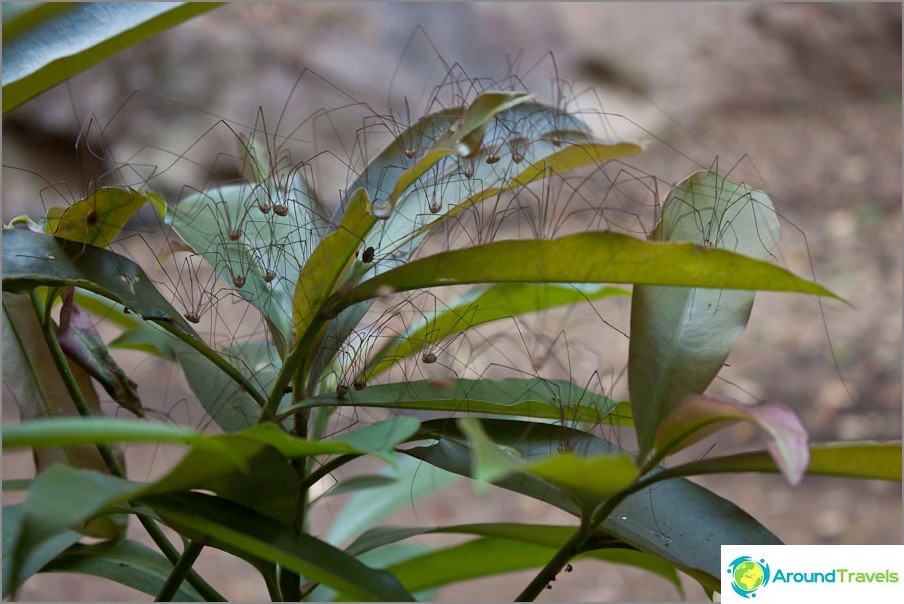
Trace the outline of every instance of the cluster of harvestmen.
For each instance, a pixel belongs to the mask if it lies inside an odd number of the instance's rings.
[[[251,126],[221,117],[181,153],[146,145],[122,163],[113,159],[105,133],[122,109],[137,96],[179,105],[148,93],[133,93],[102,129],[91,119],[77,145],[81,151],[103,159],[112,167],[90,181],[87,191],[111,182],[149,189],[181,161],[202,169],[203,183],[183,186],[178,197],[207,196],[203,219],[215,225],[215,249],[191,250],[170,236],[154,247],[154,231],[170,232],[157,213],[146,230],[131,224],[123,239],[138,238],[156,258],[158,282],[193,324],[208,318],[210,339],[221,339],[225,328],[227,341],[268,337],[259,317],[243,335],[238,330],[255,311],[243,303],[238,317],[224,315],[222,301],[248,302],[250,266],[257,265],[259,277],[267,286],[295,279],[320,237],[340,223],[342,206],[329,217],[317,179],[321,163],[338,161],[349,182],[370,178],[376,190],[388,193],[399,173],[412,166],[445,130],[429,118],[414,119],[408,95],[395,110],[391,79],[389,113],[380,113],[309,69],[299,74],[273,129],[268,128],[262,107]],[[416,208],[404,216],[404,228],[381,221],[359,248],[358,257],[369,275],[408,261],[415,236],[431,231],[423,249],[430,253],[512,237],[552,238],[577,230],[617,229],[644,236],[652,229],[660,201],[658,177],[619,160],[571,175],[553,174],[537,182],[497,191],[493,189],[527,167],[531,146],[540,142],[561,148],[579,118],[604,134],[612,134],[611,119],[621,117],[606,112],[592,87],[578,92],[560,76],[551,52],[523,71],[520,54],[508,60],[507,75],[500,79],[470,77],[460,64],[448,64],[434,48],[445,74],[439,84],[421,94],[421,115],[428,116],[467,106],[477,95],[490,90],[528,90],[526,80],[547,65],[553,70],[548,121],[529,115],[516,120],[503,113],[492,120],[479,147],[440,160],[407,191],[400,202]],[[439,386],[461,376],[479,377],[504,374],[541,379],[565,378],[597,391],[611,391],[624,370],[612,373],[611,383],[604,386],[600,368],[584,379],[574,376],[566,327],[546,338],[537,355],[539,338],[526,337],[524,319],[510,318],[510,328],[483,333],[479,329],[466,331],[468,313],[462,313],[462,330],[450,335],[428,331],[417,355],[396,365],[380,379],[427,380]],[[434,291],[418,291],[381,300],[349,338],[335,342],[334,360],[318,381],[318,389],[331,389],[339,396],[368,387],[364,372],[381,342],[410,333],[413,325],[428,325],[450,306]],[[333,108],[320,108],[288,132],[280,133],[291,99],[300,85],[313,83],[331,88],[345,100]],[[340,143],[341,151],[318,148],[324,132],[339,141],[345,111],[365,112],[350,148]],[[210,164],[194,157],[202,140],[222,131],[237,144],[239,153],[220,151]],[[365,170],[380,143],[397,139],[402,147],[394,162],[373,173]],[[732,236],[731,211],[719,223],[699,217],[706,246]],[[240,212],[219,196],[227,185],[244,188]],[[168,163],[140,161],[148,150],[172,156]],[[62,199],[76,199],[63,183],[46,183]],[[244,246],[246,264],[233,262],[233,247]],[[522,350],[518,359],[502,348],[507,340]],[[293,146],[306,150],[301,161],[293,158]],[[244,367],[251,376],[262,368],[257,364]],[[237,364],[248,363],[240,354],[230,354]],[[555,371],[547,371],[549,358],[557,359]],[[271,353],[271,366],[279,364],[278,355]],[[248,241],[264,241],[265,245],[249,247]],[[233,174],[232,179],[215,178],[215,174]],[[750,199],[733,200],[740,207]],[[121,240],[116,250],[127,249]],[[612,327],[594,308],[601,321]]]

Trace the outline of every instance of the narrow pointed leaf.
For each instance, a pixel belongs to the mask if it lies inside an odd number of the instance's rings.
[[[564,526],[506,523],[490,523],[446,526],[435,528],[397,527],[378,527],[365,533],[347,548],[348,553],[359,554],[423,534],[463,534],[510,541],[510,551],[519,551],[520,543],[547,548],[542,561],[538,566],[546,563],[554,554],[577,530],[577,526]],[[647,570],[663,577],[682,592],[681,584],[674,567],[653,555],[638,551],[617,539],[599,532],[586,543],[577,557],[630,565]],[[394,567],[393,572],[411,589],[407,580],[419,580],[412,576],[415,566]],[[473,573],[458,573],[458,580],[476,578],[482,570],[475,568]],[[477,559],[485,561],[489,558],[478,557]],[[439,553],[440,557],[450,554]]]
[[[799,483],[808,465],[809,457],[807,432],[792,409],[781,403],[770,401],[763,401],[753,406],[743,405],[737,401],[699,395],[690,395],[681,400],[659,426],[656,436],[656,455],[660,458],[686,447],[696,442],[734,422],[742,421],[751,423],[765,432],[769,439],[768,450],[785,477],[793,486]]]
[[[175,309],[161,295],[141,268],[130,259],[106,250],[24,230],[6,229],[2,233],[3,285],[5,291],[27,291],[39,285],[59,286],[72,285],[100,294],[129,308],[146,320],[154,321],[194,336],[195,332]]]
[[[759,270],[753,259],[730,268],[726,265],[720,269],[724,280],[722,284],[684,283],[682,288],[636,287],[632,297],[631,334],[629,353],[629,385],[639,443],[640,457],[644,458],[652,447],[658,424],[685,395],[703,393],[720,370],[731,349],[745,328],[753,305],[754,292],[737,289],[772,289],[767,287],[735,288],[729,282],[750,278]],[[769,259],[780,235],[778,219],[768,195],[745,186],[733,183],[712,172],[694,173],[675,187],[665,201],[660,222],[649,237],[651,241],[679,244],[687,242],[711,247],[711,252],[724,250],[762,261]],[[779,268],[773,266],[778,281]]]
[[[13,575],[13,555],[22,525],[23,508],[21,504],[4,506],[2,514],[2,544],[3,548],[2,577],[2,597],[5,599],[24,582],[62,552],[82,538],[82,534],[73,530],[63,531],[28,549],[20,560],[15,579]]]
[[[194,2],[190,3],[85,3],[67,7],[63,10],[42,12],[29,18],[22,19],[8,40],[4,30],[2,85],[4,114],[33,97],[111,55],[195,16],[216,7],[221,3]],[[62,30],[68,35],[59,35]]]
[[[687,573],[711,589],[719,590],[722,572],[719,545],[724,544],[781,544],[780,540],[736,505],[685,479],[678,478],[664,481],[627,497],[601,526],[602,530],[635,547],[659,557]],[[490,438],[496,443],[517,450],[523,459],[550,456],[564,439],[573,452],[580,455],[619,454],[618,448],[602,439],[587,433],[551,425],[505,420],[483,420],[482,424]],[[439,439],[436,444],[405,450],[407,454],[460,475],[470,476],[472,464],[472,453],[467,441],[450,421],[425,422],[422,431]],[[575,515],[580,515],[580,507],[549,482],[530,475],[516,475],[499,481],[498,486],[521,493],[551,504]]]
[[[264,399],[249,381],[238,371],[207,346],[185,320],[157,290],[142,269],[129,259],[101,248],[87,246],[24,230],[4,229],[2,238],[3,254],[3,286],[5,291],[29,291],[40,285],[59,286],[75,286],[102,296],[123,306],[146,321],[154,322],[189,345],[210,361],[211,370],[214,365],[254,399],[258,406],[263,406]]]
[[[362,283],[345,294],[340,294],[331,306],[335,313],[356,303],[375,297],[379,290],[399,292],[439,286],[490,282],[625,283],[752,290],[784,291],[838,297],[819,285],[805,280],[780,267],[723,250],[684,243],[648,242],[614,232],[586,232],[551,240],[500,241],[425,257],[388,271]]]
[[[369,381],[407,357],[436,344],[448,337],[479,325],[505,318],[514,317],[551,308],[595,300],[611,296],[630,295],[627,291],[618,288],[603,286],[584,288],[573,285],[562,285],[515,283],[505,283],[475,288],[440,311],[410,327],[404,333],[392,338],[369,358],[364,376],[365,381]]]
[[[806,474],[854,478],[901,481],[902,475],[902,448],[900,442],[887,443],[877,442],[832,442],[811,444],[809,448],[809,463],[806,469]],[[773,473],[781,471],[770,451],[754,451],[719,457],[712,457],[675,466],[664,471],[675,476],[689,476],[703,474],[749,472],[764,472]]]
[[[93,576],[116,582],[153,596],[159,593],[173,569],[172,564],[165,558],[148,547],[133,541],[124,541],[116,543],[105,543],[93,545],[74,545],[43,567],[40,572],[59,573],[74,573]],[[186,582],[174,594],[173,601],[205,601],[202,597]]]
[[[365,189],[359,189],[354,195],[340,227],[320,242],[303,267],[296,283],[292,300],[292,323],[296,345],[312,323],[348,266],[353,261],[362,241],[377,220],[369,211],[369,201]]]
[[[459,379],[440,384],[424,381],[371,385],[360,391],[351,389],[342,399],[334,393],[318,395],[287,408],[283,412],[286,417],[304,408],[344,406],[423,410],[470,414],[475,413],[555,419],[569,424],[583,422],[622,425],[630,424],[629,408],[622,403],[563,380],[508,378],[501,380],[481,380]]]
[[[210,496],[197,493],[150,497],[143,500],[172,526],[195,541],[202,542],[242,557],[260,559],[278,564],[285,568],[332,587],[358,601],[413,601],[413,597],[402,586],[395,577],[386,571],[369,568],[355,558],[322,541],[304,533],[295,534],[290,527],[276,522],[247,508]]]

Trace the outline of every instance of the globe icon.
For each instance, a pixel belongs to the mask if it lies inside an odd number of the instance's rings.
[[[751,592],[755,590],[763,584],[765,578],[763,569],[760,564],[752,560],[748,560],[737,565],[733,574],[734,582],[745,591]]]

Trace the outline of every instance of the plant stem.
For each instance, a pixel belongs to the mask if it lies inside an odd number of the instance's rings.
[[[299,488],[298,499],[293,527],[298,532],[305,532],[306,510],[308,499],[307,495],[310,484],[307,478],[307,458],[303,457],[292,461],[292,465],[299,479]],[[282,595],[285,601],[301,601],[301,577],[296,573],[281,567],[279,576]],[[294,415],[294,431],[296,436],[300,438],[307,438],[310,409],[304,409]],[[293,380],[293,402],[304,398],[303,380],[297,378]]]
[[[645,480],[637,480],[626,489],[608,499],[591,513],[588,520],[583,519],[579,530],[558,550],[554,556],[541,570],[516,599],[516,601],[533,601],[557,576],[571,559],[579,553],[584,545],[597,529],[627,497],[655,481],[652,477]]]
[[[343,465],[361,456],[361,454],[346,454],[333,458],[308,474],[301,484],[301,488],[306,491],[308,489],[321,479]]]
[[[583,545],[592,534],[594,529],[586,522],[582,522],[580,527],[572,536],[556,553],[518,596],[515,601],[522,602],[535,600],[538,595],[554,581],[556,577],[570,560],[578,553]]]
[[[139,521],[164,555],[171,563],[175,565],[179,563],[181,556],[162,531],[155,523],[152,519],[139,515],[138,516]],[[187,575],[186,580],[207,602],[225,602],[226,598],[220,594],[199,575],[194,570],[190,570]]]
[[[204,546],[191,540],[186,546],[184,551],[168,577],[156,598],[155,601],[160,602],[167,602],[171,601],[193,566]]]
[[[46,342],[58,371],[71,397],[80,416],[87,417],[92,415],[87,402],[72,373],[67,359],[59,343],[52,325],[50,314],[51,306],[49,301],[45,310],[36,293],[32,290],[31,298]],[[139,521],[166,558],[174,565],[180,560],[180,555],[153,520],[137,514]],[[224,597],[215,590],[192,569],[186,579],[206,601],[225,601]],[[99,443],[96,446],[105,464],[112,475],[122,478],[126,477],[123,467],[107,445]]]

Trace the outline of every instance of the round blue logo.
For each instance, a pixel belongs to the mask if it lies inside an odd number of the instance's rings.
[[[763,559],[756,561],[748,556],[741,556],[731,562],[727,570],[728,573],[732,578],[731,584],[735,592],[741,596],[747,598],[751,598],[756,597],[756,591],[768,584],[770,577],[770,571],[769,566]]]

